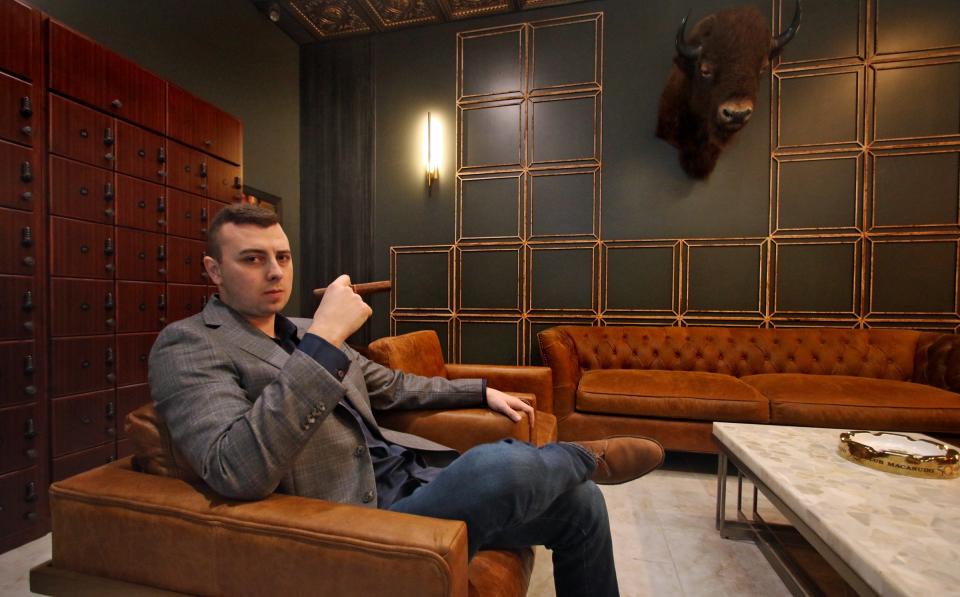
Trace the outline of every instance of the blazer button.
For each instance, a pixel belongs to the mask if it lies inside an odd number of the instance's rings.
[[[365,451],[365,447],[361,445],[358,445],[355,449],[354,453],[356,457],[361,457]]]
[[[314,424],[316,422],[316,418],[312,415],[311,415],[307,417],[307,424],[310,425]]]
[[[367,491],[362,497],[363,504],[364,503],[368,503],[372,501],[374,497],[374,495],[372,491]]]
[[[341,369],[338,369],[336,373],[338,378],[342,380],[345,376],[345,371]]]

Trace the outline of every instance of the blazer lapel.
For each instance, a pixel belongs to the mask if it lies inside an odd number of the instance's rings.
[[[252,326],[238,314],[220,301],[215,295],[207,304],[202,313],[203,320],[207,326],[217,328],[227,337],[229,342],[259,359],[267,362],[279,369],[283,367],[289,357],[287,353],[270,338]]]

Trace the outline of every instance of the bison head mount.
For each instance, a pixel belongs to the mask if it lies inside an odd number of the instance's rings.
[[[801,1],[797,0],[792,23],[776,37],[772,37],[765,19],[755,7],[747,6],[716,12],[698,21],[688,36],[686,32],[687,16],[682,19],[676,38],[676,54],[669,78],[660,100],[656,135],[678,148],[683,170],[693,178],[704,179],[712,172],[722,149],[749,120],[754,111],[760,79],[770,63],[794,37],[799,27],[802,14]]]

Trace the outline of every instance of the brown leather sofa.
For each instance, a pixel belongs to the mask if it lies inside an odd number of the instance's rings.
[[[560,440],[587,440],[617,434],[643,434],[657,439],[670,451],[717,452],[710,433],[713,421],[880,430],[924,431],[953,442],[960,437],[960,368],[960,336],[899,330],[861,330],[826,328],[768,329],[722,327],[558,326],[539,333],[541,356],[553,371],[553,413],[557,416]]]
[[[53,560],[31,570],[31,591],[48,595],[221,595],[233,597],[273,595],[388,595],[392,597],[450,596],[463,597],[521,597],[526,594],[533,561],[532,549],[483,551],[468,562],[466,528],[462,521],[443,520],[278,494],[261,501],[245,502],[224,499],[207,488],[172,446],[169,434],[150,404],[128,415],[127,432],[137,446],[135,455],[53,484],[50,489],[53,530]],[[442,411],[412,411],[378,421],[385,427],[415,433],[462,450],[476,444],[511,436],[529,442],[556,437],[556,421],[550,414],[538,419],[535,431],[525,417],[517,423],[483,408]],[[513,371],[509,390],[532,402],[552,391],[549,368],[544,371]],[[486,372],[481,365],[458,370],[498,380],[506,374],[498,367]]]

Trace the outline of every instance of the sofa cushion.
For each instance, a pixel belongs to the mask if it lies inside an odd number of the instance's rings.
[[[740,378],[743,382],[756,388],[770,401],[771,423],[786,425],[869,429],[874,430],[930,431],[957,432],[960,428],[960,394],[917,383],[833,375],[783,374],[762,374]]]
[[[768,402],[758,391],[734,377],[716,373],[654,370],[610,369],[583,372],[576,396],[576,410],[586,412],[694,420],[766,423],[769,419]]]

